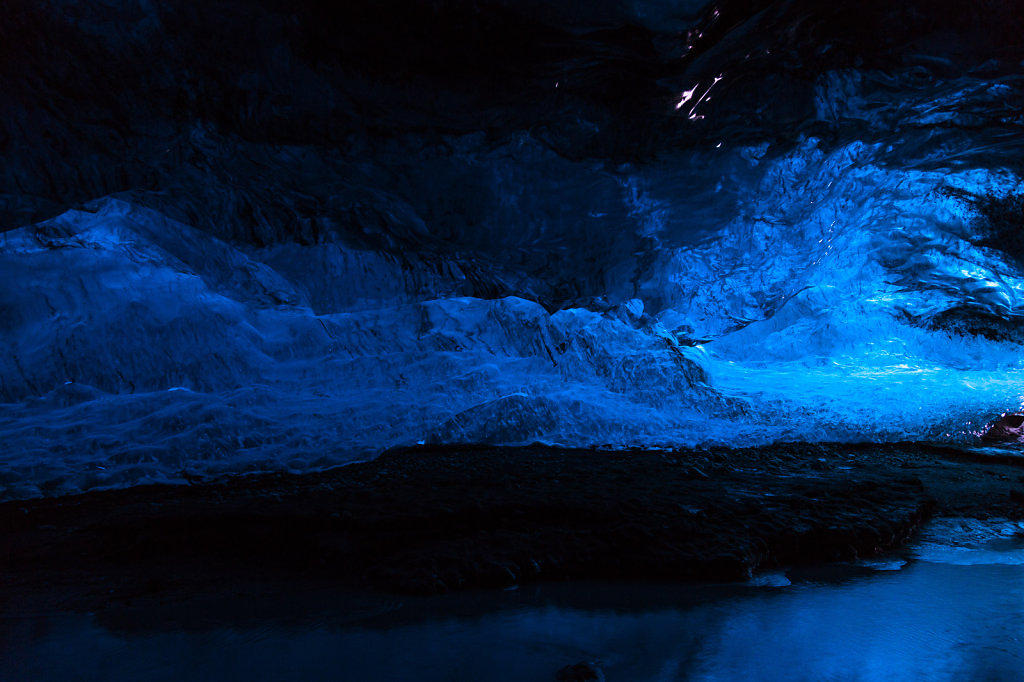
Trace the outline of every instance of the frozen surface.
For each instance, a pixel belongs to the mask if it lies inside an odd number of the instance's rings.
[[[287,280],[252,256],[154,212],[111,199],[37,226],[0,235],[4,272],[5,343],[14,351],[3,358],[1,433],[8,445],[2,471],[8,494],[22,495],[151,480],[181,479],[181,475],[272,468],[300,470],[371,456],[388,447],[423,442],[548,442],[587,445],[672,442],[698,432],[710,435],[707,423],[736,411],[707,385],[699,352],[679,346],[663,332],[637,324],[635,306],[603,314],[575,308],[550,314],[538,304],[514,297],[497,299],[453,298],[409,302],[400,298],[380,307],[317,315],[305,301],[305,281]],[[347,253],[355,271],[335,274],[365,284],[368,277],[388,278],[386,268],[359,269],[360,254]]]
[[[914,554],[919,560],[934,563],[968,566],[975,565],[997,565],[1024,566],[1024,526],[1021,522],[998,519],[981,520],[952,518],[938,520],[928,524],[921,540],[914,545]]]
[[[1024,260],[1021,167],[1024,133],[1020,12],[1000,6],[920,6],[907,15],[882,3],[855,17],[818,3],[703,3],[686,1],[420,3],[413,18],[393,14],[388,3],[347,4],[326,15],[300,2],[293,16],[240,0],[180,13],[179,0],[150,3],[25,3],[0,29],[0,44],[11,45],[0,76],[0,250],[0,498],[259,470],[309,470],[371,457],[389,447],[427,442],[547,443],[578,447],[666,447],[804,440],[973,442],[1000,414],[1024,409]],[[227,27],[245,38],[242,52],[219,39]]]
[[[0,236],[4,344],[13,351],[0,359],[0,435],[8,446],[0,470],[9,497],[213,473],[274,469],[303,470],[369,457],[389,447],[424,442],[550,443],[570,446],[665,447],[718,443],[741,445],[786,440],[971,440],[997,415],[1024,405],[1020,343],[913,324],[966,300],[1004,317],[1020,315],[1022,282],[1018,266],[972,245],[962,237],[968,227],[956,203],[934,192],[941,185],[1010,183],[977,171],[955,175],[852,169],[849,149],[825,159],[813,142],[771,166],[744,208],[711,240],[653,252],[639,282],[640,297],[591,309],[571,306],[554,312],[523,298],[432,297],[458,275],[412,276],[392,257],[340,245],[240,247],[121,199],[109,199]],[[784,223],[743,217],[748,213],[783,215],[779,175],[802,157],[817,164],[805,193],[824,196]],[[829,196],[830,176],[843,176],[847,186]],[[928,243],[927,250],[906,249],[905,241]]]

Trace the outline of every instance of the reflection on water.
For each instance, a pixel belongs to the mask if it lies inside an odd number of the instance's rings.
[[[420,680],[552,680],[560,667],[586,660],[599,661],[608,680],[983,680],[1020,679],[1024,674],[1024,566],[1005,564],[954,565],[929,561],[912,562],[898,570],[899,561],[844,577],[793,574],[790,586],[551,585],[503,593],[469,594],[397,602],[363,596],[294,603],[288,617],[256,615],[258,605],[243,605],[232,613],[188,613],[179,605],[121,614],[8,614],[0,627],[0,678],[11,681],[80,680]]]

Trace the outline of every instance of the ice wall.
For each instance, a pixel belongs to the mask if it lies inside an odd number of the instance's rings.
[[[216,9],[164,0],[144,3],[14,3],[1,59],[0,170],[0,496],[15,497],[220,473],[325,467],[418,442],[550,443],[576,447],[664,447],[802,440],[974,440],[999,413],[1024,408],[1024,249],[1019,238],[1024,54],[1011,11],[863,2],[856,15],[814,3],[385,3],[324,14],[318,3],[226,3]],[[225,26],[248,37],[248,50],[236,50],[213,39]]]

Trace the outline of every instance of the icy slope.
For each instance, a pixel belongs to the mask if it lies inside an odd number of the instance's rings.
[[[696,352],[679,346],[658,328],[639,323],[640,309],[629,305],[604,314],[574,308],[551,314],[535,303],[512,297],[493,300],[458,298],[409,302],[401,296],[368,310],[356,296],[352,310],[317,315],[308,305],[307,281],[285,279],[257,259],[187,226],[117,200],[106,200],[47,222],[1,235],[3,344],[13,351],[3,356],[0,437],[4,440],[3,479],[10,495],[68,491],[82,486],[180,477],[180,473],[322,466],[369,456],[391,446],[425,441],[551,442],[586,445],[670,442],[729,407],[708,386]],[[337,251],[334,276],[359,288],[391,287],[401,274],[373,253]]]
[[[711,240],[649,254],[637,286],[652,307],[639,298],[597,310],[567,308],[554,312],[521,298],[438,297],[464,278],[457,265],[427,274],[377,251],[334,244],[243,247],[114,198],[0,236],[5,327],[0,435],[8,446],[3,475],[10,496],[226,471],[328,466],[414,442],[546,442],[571,446],[652,447],[804,440],[972,439],[995,415],[1024,405],[1020,336],[974,333],[943,323],[942,312],[968,305],[981,320],[1019,317],[1024,281],[1018,263],[971,243],[977,220],[962,191],[1013,191],[1017,181],[1007,174],[892,171],[865,163],[861,145],[827,155],[813,140],[774,162],[741,152],[760,179],[733,219]],[[622,201],[639,205],[656,221],[658,211],[628,191]]]
[[[571,446],[652,447],[804,440],[972,440],[999,414],[1024,408],[1024,75],[1024,7],[1019,3],[722,0],[559,3],[537,0],[354,0],[348,3],[156,0],[13,0],[0,27],[0,496],[44,494],[212,473],[331,466],[416,442],[546,442]]]

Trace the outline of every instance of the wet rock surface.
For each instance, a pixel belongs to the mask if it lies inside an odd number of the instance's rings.
[[[1024,442],[1024,415],[1018,414],[1007,414],[996,421],[992,426],[984,435],[984,440],[995,442]]]
[[[922,445],[796,445],[740,450],[700,450],[669,452],[604,452],[547,448],[427,447],[389,452],[374,461],[314,474],[249,476],[185,486],[149,486],[57,498],[16,501],[0,504],[1,602],[92,609],[121,600],[174,599],[242,580],[304,582],[425,593],[480,587],[506,587],[533,580],[601,579],[742,580],[762,569],[873,556],[904,543],[929,515],[1024,518],[1024,462],[1011,451],[969,450]]]

